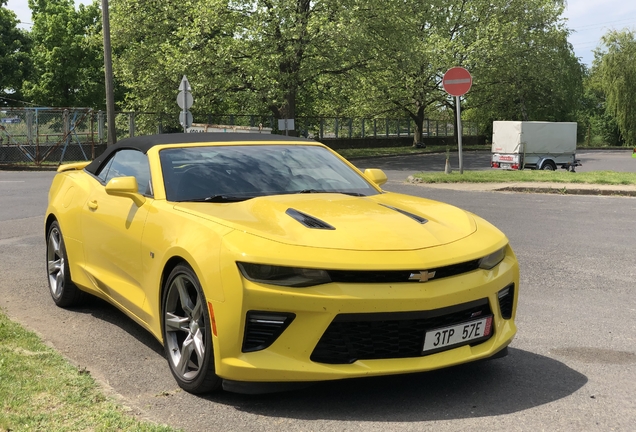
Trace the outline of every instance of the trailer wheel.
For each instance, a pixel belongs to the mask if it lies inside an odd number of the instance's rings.
[[[556,169],[556,165],[553,161],[549,160],[545,160],[540,169],[543,170],[555,171]]]

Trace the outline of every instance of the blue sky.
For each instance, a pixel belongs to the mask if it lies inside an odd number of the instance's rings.
[[[591,65],[593,58],[593,51],[599,44],[601,37],[610,30],[620,30],[625,28],[636,31],[636,1],[632,0],[568,0],[564,15],[567,19],[567,26],[574,31],[569,38],[569,42],[573,45],[576,55],[581,58],[584,64]]]
[[[582,62],[587,65],[591,65],[593,58],[593,50],[598,46],[601,36],[611,29],[619,30],[625,28],[636,31],[636,0],[568,0],[564,16],[567,20],[567,26],[574,31],[569,39],[574,48],[576,55],[581,58]],[[9,0],[7,7],[15,12],[23,23],[29,23],[31,18],[27,0]],[[76,4],[83,3],[90,3],[89,0],[76,0]]]

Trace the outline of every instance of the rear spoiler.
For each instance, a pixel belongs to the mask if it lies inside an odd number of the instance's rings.
[[[85,162],[80,162],[67,164],[63,164],[58,167],[57,170],[58,173],[76,170],[82,170],[91,162],[89,161],[83,161]]]

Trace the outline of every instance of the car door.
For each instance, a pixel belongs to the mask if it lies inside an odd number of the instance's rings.
[[[93,279],[96,287],[143,321],[147,321],[148,314],[144,309],[146,298],[143,288],[144,283],[141,250],[141,241],[149,208],[152,206],[152,188],[148,161],[146,155],[140,151],[129,149],[122,149],[114,154],[96,173],[91,191],[81,214],[81,225],[86,263],[86,269]],[[113,177],[134,176],[139,186],[139,192],[147,198],[145,203],[139,207],[131,198],[108,195],[104,187]]]

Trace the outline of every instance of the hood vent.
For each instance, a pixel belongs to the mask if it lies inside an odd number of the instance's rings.
[[[317,229],[335,230],[335,227],[332,226],[321,220],[301,212],[291,208],[286,211],[286,214],[290,216],[308,228]]]
[[[428,222],[428,220],[422,217],[406,211],[390,206],[382,204],[379,204],[387,208],[391,209],[400,213],[416,221],[421,224],[424,224]]]

